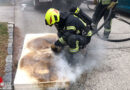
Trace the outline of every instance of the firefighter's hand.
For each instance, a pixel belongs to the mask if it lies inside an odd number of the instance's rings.
[[[108,10],[114,8],[114,7],[116,4],[116,2],[111,2],[111,3],[107,8]]]
[[[54,52],[59,53],[60,52],[62,48],[53,44],[52,43],[51,48]]]

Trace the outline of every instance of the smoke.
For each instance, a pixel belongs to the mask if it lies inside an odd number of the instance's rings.
[[[85,72],[91,72],[92,70],[100,65],[105,55],[104,51],[105,53],[105,51],[104,47],[101,41],[95,42],[97,41],[93,42],[86,48],[82,51],[74,55],[71,55],[65,51],[64,50],[61,54],[57,55],[56,56],[54,60],[54,61],[56,65],[58,75],[59,79],[59,80],[63,80],[66,79],[73,83],[74,81],[75,83],[77,79],[80,78],[81,74],[83,74]]]

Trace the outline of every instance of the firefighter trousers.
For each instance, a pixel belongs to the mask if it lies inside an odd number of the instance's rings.
[[[102,17],[104,17],[104,21],[107,19],[109,12],[108,8],[107,10],[108,5],[102,5],[100,2],[96,7],[95,13],[93,15],[93,22],[94,24],[98,24]],[[105,35],[109,35],[111,31],[112,18],[115,16],[114,9],[113,9],[112,13],[106,24],[104,26],[104,35],[107,34]]]
[[[82,49],[90,42],[91,38],[91,36],[87,36],[75,35],[71,35],[70,37],[69,35],[67,42],[70,48],[70,49],[74,49],[78,48],[79,49],[77,50]],[[78,44],[76,43],[79,42]],[[74,51],[77,52],[79,51]]]

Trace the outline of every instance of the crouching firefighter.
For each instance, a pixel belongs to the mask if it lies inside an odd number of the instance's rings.
[[[109,14],[109,10],[112,9],[112,13],[111,13],[110,17],[107,22],[104,26],[105,30],[104,28],[104,38],[107,39],[108,38],[111,31],[112,18],[113,19],[115,15],[115,11],[114,13],[115,9],[115,8],[118,2],[118,0],[99,0],[98,5],[97,3],[96,9],[93,15],[93,24],[92,25],[95,29],[96,27],[96,26],[99,22],[102,17],[104,17],[104,20],[106,20]]]
[[[53,26],[51,25],[55,25],[56,29],[57,29],[58,33],[57,33],[59,38],[55,43],[55,44],[51,46],[52,50],[56,52],[60,51],[65,46],[69,46],[69,52],[72,53],[76,53],[81,49],[82,49],[89,43],[91,39],[92,33],[91,29],[90,29],[85,21],[77,15],[75,14],[78,14],[80,10],[79,8],[75,8],[71,11],[73,12],[60,12],[59,10],[52,8],[48,9],[48,10],[45,15],[45,21],[46,25]]]

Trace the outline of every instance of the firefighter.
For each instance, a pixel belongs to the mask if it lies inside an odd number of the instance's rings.
[[[92,26],[94,27],[99,23],[100,19],[104,16],[104,20],[106,20],[108,16],[110,8],[111,9],[113,10],[111,15],[107,22],[104,26],[104,38],[108,39],[106,38],[108,38],[111,31],[112,18],[116,15],[114,15],[114,10],[116,5],[118,1],[116,0],[99,0],[99,2],[96,7],[96,9],[93,15],[93,21]]]
[[[69,52],[72,53],[76,53],[81,49],[82,49],[90,42],[91,38],[92,32],[85,21],[81,19],[81,18],[77,16],[79,15],[75,15],[82,11],[78,8],[74,8],[73,11],[75,13],[69,12],[61,12],[58,10],[53,8],[49,8],[51,9],[48,9],[45,15],[45,21],[46,25],[53,26],[51,25],[55,25],[56,28],[58,32],[57,34],[59,38],[51,47],[53,51],[58,52],[62,47],[63,49],[65,45],[69,46]]]

